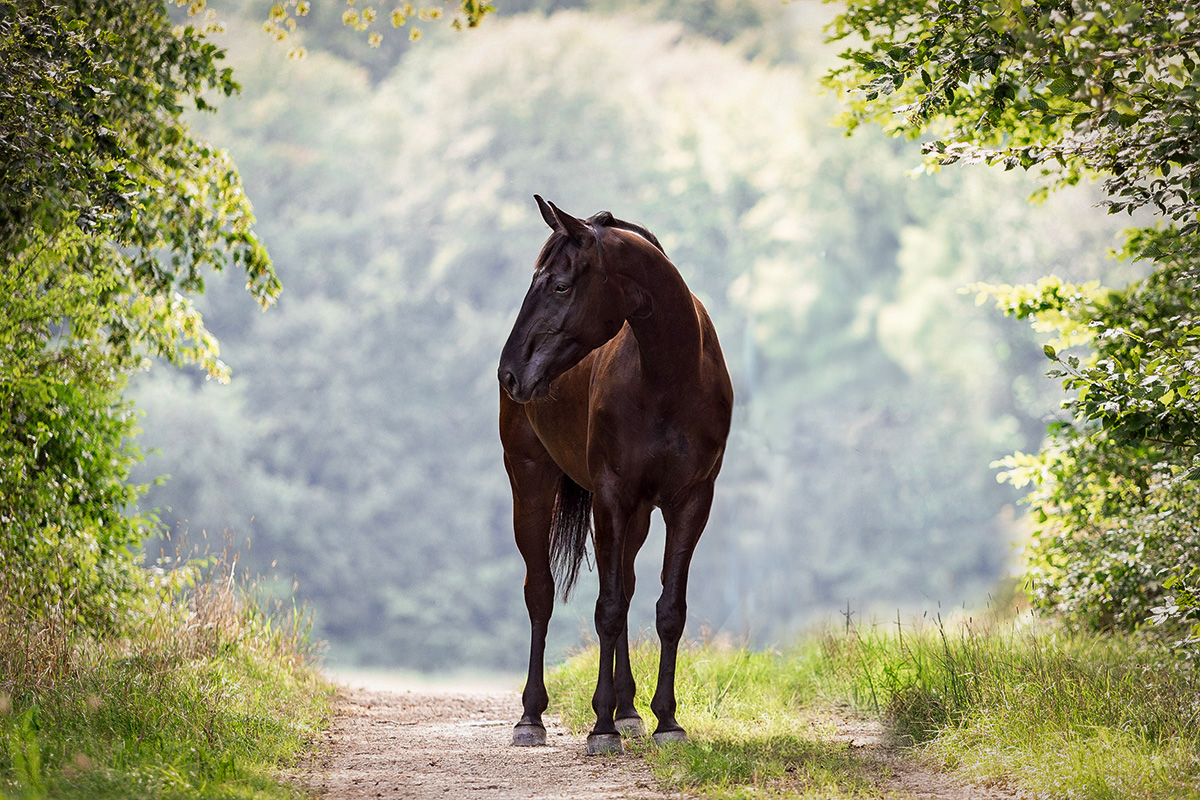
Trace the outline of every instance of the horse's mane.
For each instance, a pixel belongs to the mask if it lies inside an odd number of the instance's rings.
[[[666,257],[665,250],[655,235],[642,225],[616,218],[608,211],[600,211],[583,221],[595,231],[597,239],[597,245],[601,247],[600,228],[614,228],[632,232],[645,239]],[[563,249],[571,239],[560,231],[556,231],[556,235],[550,236],[544,244],[536,262],[539,267],[558,258]]]
[[[632,232],[647,240],[665,256],[665,250],[655,235],[643,226],[616,218],[608,211],[600,211],[585,221],[593,227],[597,226],[615,228]]]

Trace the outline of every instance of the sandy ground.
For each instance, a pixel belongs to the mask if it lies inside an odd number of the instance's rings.
[[[520,714],[520,699],[515,691],[487,686],[455,688],[374,684],[370,686],[350,685],[341,691],[334,725],[315,756],[294,779],[317,797],[330,800],[359,800],[363,798],[469,798],[473,800],[509,800],[535,798],[660,800],[687,796],[661,791],[641,757],[633,754],[590,758],[584,755],[584,737],[569,734],[554,717],[548,717],[548,747],[520,748],[510,747],[511,725]],[[1010,800],[1019,796],[1000,788],[965,785],[925,767],[889,742],[880,725],[860,720],[832,718],[834,739],[846,742],[870,774],[878,776],[878,797],[900,800]]]
[[[833,716],[829,719],[835,730],[834,739],[846,742],[852,751],[868,764],[873,765],[878,776],[878,797],[899,800],[1033,800],[1004,786],[980,786],[966,783],[931,768],[919,760],[908,750],[898,745],[878,722]]]
[[[641,758],[628,754],[612,757],[589,758],[584,755],[584,737],[571,735],[553,718],[547,718],[548,747],[510,747],[513,720],[520,717],[521,702],[516,691],[412,689],[396,691],[356,688],[342,691],[333,728],[300,782],[319,797],[334,800],[358,800],[362,798],[470,798],[476,800],[633,798],[652,800],[673,796],[656,791],[649,770]]]

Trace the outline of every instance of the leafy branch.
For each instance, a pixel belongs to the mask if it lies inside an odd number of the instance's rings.
[[[389,12],[382,12],[370,4],[361,5],[355,0],[345,0],[345,7],[341,19],[344,26],[365,33],[367,45],[375,49],[383,43],[384,35],[379,29],[386,22],[396,29],[407,27],[409,39],[414,42],[422,36],[421,28],[413,22],[430,23],[448,19],[450,28],[457,31],[477,27],[488,14],[495,11],[495,7],[485,0],[442,0],[441,5],[434,1],[425,6],[417,6],[410,2],[397,3]],[[311,0],[280,0],[271,7],[267,18],[263,23],[263,30],[280,42],[287,40],[299,27],[298,20],[309,15],[312,9]],[[302,59],[307,53],[301,45],[290,48],[289,56]],[[447,16],[446,7],[451,9]]]
[[[1052,423],[1040,455],[1017,455],[999,464],[1011,482],[1033,485],[1034,532],[1027,565],[1035,594],[1046,605],[1098,627],[1139,624],[1168,589],[1163,574],[1194,576],[1200,521],[1196,483],[1200,472],[1200,276],[1200,6],[1184,0],[941,0],[935,4],[917,0],[850,0],[829,29],[833,40],[862,40],[843,54],[843,65],[826,77],[848,102],[847,126],[876,121],[898,135],[926,137],[924,171],[964,162],[1036,171],[1047,183],[1041,193],[1088,178],[1101,177],[1109,213],[1150,213],[1155,223],[1128,230],[1120,256],[1152,265],[1148,278],[1120,289],[1066,284],[1051,275],[1025,287],[973,285],[965,289],[1052,337],[1044,349],[1068,393],[1069,423]],[[1155,605],[1155,619],[1183,620],[1183,605]],[[1084,347],[1081,354],[1059,352]]]

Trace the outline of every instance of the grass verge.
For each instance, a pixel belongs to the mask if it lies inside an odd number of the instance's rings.
[[[856,666],[842,685],[851,687],[861,702],[870,692],[872,705],[929,757],[969,780],[1006,782],[1030,793],[1104,800],[1122,798],[1200,798],[1200,679],[1194,663],[1154,643],[1127,636],[1068,634],[1027,617],[1012,623],[983,627],[934,625],[895,633],[861,632],[831,649],[831,655]]]
[[[1133,638],[1069,635],[1026,618],[994,625],[879,625],[811,636],[784,652],[755,652],[711,645],[685,647],[676,677],[681,721],[692,737],[687,744],[642,751],[663,784],[713,797],[877,796],[889,778],[876,761],[829,737],[828,713],[835,708],[880,718],[915,750],[915,756],[971,782],[1006,785],[1036,795],[1097,798],[1200,798],[1200,679],[1192,663]],[[554,708],[573,729],[586,730],[591,724],[596,652],[591,650],[573,658],[549,677]],[[632,657],[644,704],[653,691],[657,647],[642,643]],[[640,710],[652,727],[654,718],[643,704]]]
[[[810,641],[787,652],[757,652],[714,645],[690,645],[680,648],[676,685],[680,723],[689,731],[689,742],[657,748],[648,744],[635,745],[664,786],[674,790],[686,790],[717,798],[750,798],[768,794],[782,796],[870,797],[884,776],[878,764],[859,757],[847,743],[832,739],[832,724],[821,717],[817,684],[807,678],[821,667],[821,648]],[[595,720],[590,704],[594,688],[597,653],[593,647],[549,673],[548,682],[554,710],[574,731],[586,731]],[[638,711],[652,728],[655,720],[648,706],[657,670],[657,646],[642,641],[630,653],[635,679],[641,689],[637,698]]]
[[[86,634],[50,619],[24,616],[13,606],[0,607],[0,796],[7,798],[147,798],[294,798],[302,795],[281,779],[281,770],[295,761],[330,719],[332,690],[315,668],[303,615],[254,602],[233,579],[234,565],[222,557],[203,574],[194,567],[161,576],[130,609],[127,626],[119,636]]]

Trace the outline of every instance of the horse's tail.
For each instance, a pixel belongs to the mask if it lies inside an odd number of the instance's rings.
[[[578,576],[580,565],[585,555],[587,539],[591,528],[592,492],[585,490],[564,473],[561,479],[553,511],[550,535],[550,562],[555,584],[559,588],[563,601],[567,600]]]

